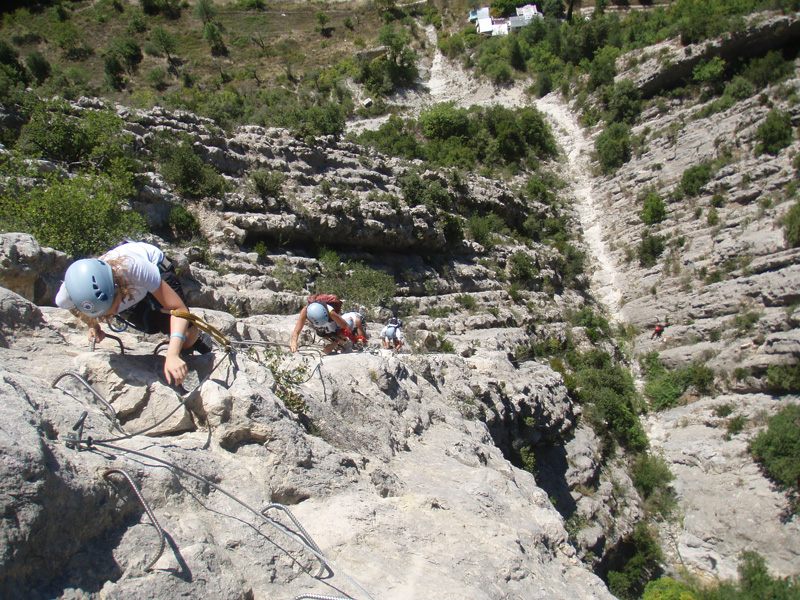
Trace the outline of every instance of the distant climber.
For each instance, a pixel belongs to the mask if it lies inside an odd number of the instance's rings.
[[[330,342],[324,346],[323,353],[329,354],[349,341],[356,341],[355,337],[351,332],[349,323],[335,310],[334,306],[317,301],[313,301],[301,310],[295,327],[290,337],[290,348],[291,352],[297,352],[299,336],[304,326],[308,325],[313,328],[317,335]],[[361,324],[360,319],[357,325]]]
[[[393,316],[388,320],[387,324],[382,330],[380,335],[382,339],[383,347],[386,349],[392,349],[395,355],[403,345],[402,320]]]
[[[366,319],[359,313],[355,311],[350,311],[342,315],[342,318],[348,323],[348,329],[366,342],[367,338],[365,329]]]
[[[657,320],[657,322],[651,335],[651,340],[657,338],[661,339],[665,326],[661,324],[661,322]]]
[[[178,385],[185,379],[188,369],[180,356],[195,350],[205,354],[212,349],[199,337],[197,328],[184,319],[167,314],[171,309],[188,312],[182,287],[173,264],[158,247],[142,242],[128,242],[109,251],[99,258],[88,258],[75,261],[66,271],[64,281],[55,298],[57,306],[69,310],[89,326],[89,341],[102,341],[105,336],[100,324],[118,316],[135,328],[149,334],[160,332],[170,336],[164,368],[167,383]]]

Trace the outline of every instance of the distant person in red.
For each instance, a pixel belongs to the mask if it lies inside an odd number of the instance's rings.
[[[659,322],[661,321],[657,321],[657,323],[654,329],[650,339],[661,338],[664,330],[666,328]]]

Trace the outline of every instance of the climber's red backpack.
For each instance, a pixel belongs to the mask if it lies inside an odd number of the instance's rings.
[[[319,303],[330,305],[336,313],[342,314],[342,302],[335,294],[315,294],[307,298],[308,303],[318,302]]]

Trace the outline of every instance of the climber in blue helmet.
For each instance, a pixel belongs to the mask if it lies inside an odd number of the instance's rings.
[[[170,310],[188,311],[180,282],[173,265],[159,248],[142,242],[129,242],[111,250],[100,258],[89,258],[76,261],[67,269],[63,283],[56,296],[56,305],[69,310],[89,326],[88,338],[92,341],[101,341],[105,336],[100,323],[118,315],[145,333],[164,333],[170,335],[164,370],[167,383],[181,385],[187,374],[187,367],[180,355],[194,349],[202,353],[210,351],[210,347],[202,340],[198,341],[198,330],[185,319],[169,315]]]
[[[305,324],[314,329],[317,335],[329,341],[322,350],[326,354],[330,354],[333,350],[347,342],[347,338],[340,335],[340,332],[349,331],[349,325],[330,305],[319,302],[311,302],[300,311],[297,323],[291,335],[290,342],[290,348],[291,352],[297,352],[299,336]]]

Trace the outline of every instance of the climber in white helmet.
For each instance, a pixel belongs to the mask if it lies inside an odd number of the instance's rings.
[[[346,344],[348,338],[339,334],[345,332],[350,333],[349,324],[330,305],[319,302],[311,302],[300,311],[297,323],[291,335],[290,342],[290,348],[291,352],[297,352],[299,336],[305,324],[314,329],[319,336],[329,341],[323,350],[324,354],[329,354],[338,347]]]
[[[204,341],[198,342],[198,330],[185,319],[169,315],[170,309],[188,312],[180,281],[171,262],[158,247],[142,242],[129,242],[111,250],[99,258],[88,258],[75,261],[66,271],[64,281],[55,298],[57,306],[69,310],[89,326],[88,336],[91,341],[102,341],[105,336],[100,324],[118,316],[133,327],[149,334],[161,332],[170,336],[164,368],[164,373],[168,383],[182,384],[188,370],[180,355],[197,349],[201,354],[211,350]]]

